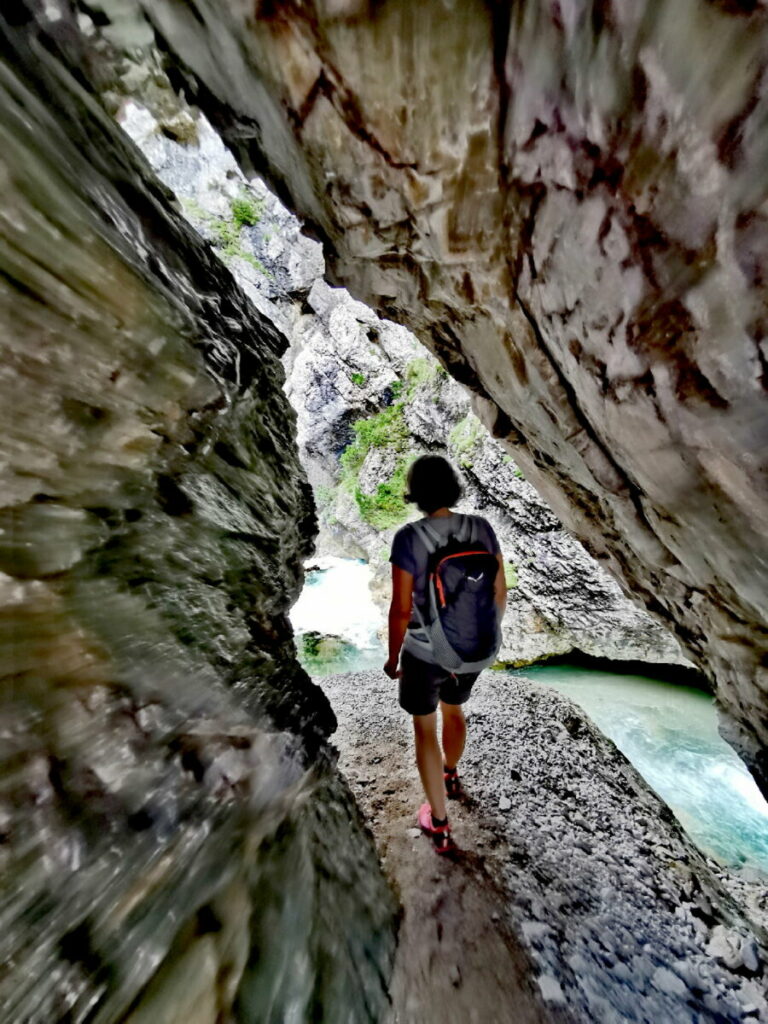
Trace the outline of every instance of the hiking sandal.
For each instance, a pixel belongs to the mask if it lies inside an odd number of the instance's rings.
[[[450,826],[447,821],[444,825],[436,826],[432,825],[432,816],[430,804],[425,802],[419,809],[418,818],[418,824],[424,834],[431,838],[435,852],[442,855],[450,853],[456,850],[451,833]]]
[[[461,784],[457,769],[449,769],[444,766],[444,781],[446,794],[449,799],[458,799],[461,794]]]

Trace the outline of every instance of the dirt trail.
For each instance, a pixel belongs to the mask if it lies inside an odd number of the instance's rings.
[[[392,987],[393,1012],[390,1024],[539,1024],[568,1021],[568,1016],[545,1006],[534,981],[530,960],[506,925],[502,898],[485,865],[497,841],[468,797],[449,803],[449,811],[459,851],[451,861],[436,855],[428,839],[415,828],[415,813],[423,797],[417,781],[409,719],[397,708],[396,693],[383,687],[373,698],[368,690],[363,701],[348,675],[321,680],[340,722],[334,740],[340,751],[340,769],[350,782],[373,832],[386,873],[395,887],[404,909]]]

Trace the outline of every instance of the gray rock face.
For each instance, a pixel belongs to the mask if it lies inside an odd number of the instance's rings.
[[[321,513],[317,553],[363,554],[374,567],[381,602],[388,600],[386,556],[393,531],[373,529],[361,516],[359,504],[337,490],[341,474],[339,456],[354,438],[353,422],[381,412],[403,395],[409,451],[441,451],[462,465],[467,487],[466,509],[479,507],[492,519],[510,563],[510,594],[501,659],[517,665],[577,650],[600,658],[672,663],[684,660],[676,644],[663,628],[623,597],[617,584],[562,529],[554,516],[471,412],[468,391],[444,373],[407,330],[380,318],[342,289],[332,289],[323,282],[324,262],[319,245],[300,235],[298,223],[257,179],[248,183],[206,119],[196,111],[187,111],[179,98],[177,115],[166,97],[159,112],[145,106],[147,86],[143,78],[127,71],[121,80],[123,92],[140,85],[139,93],[116,104],[117,117],[182,203],[185,215],[213,244],[258,308],[290,337],[290,346],[283,359],[288,371],[285,389],[297,413],[298,442],[303,464],[320,497]],[[390,446],[370,448],[354,481],[364,495],[373,497],[380,483],[392,478],[401,452]],[[239,226],[232,219],[232,204],[244,196],[253,204],[255,225]],[[184,112],[195,128],[192,139],[168,138],[167,120],[177,123]],[[239,253],[233,252],[232,237],[237,237]],[[155,68],[151,81],[161,81]]]
[[[185,79],[245,166],[258,168],[325,240],[332,277],[388,318],[406,324],[481,401],[486,421],[569,529],[650,609],[671,624],[690,655],[715,681],[729,736],[768,792],[765,638],[768,563],[766,556],[765,248],[765,93],[762,67],[768,20],[763,4],[608,2],[590,17],[577,5],[527,3],[494,7],[475,0],[455,4],[394,2],[372,8],[356,2],[258,6],[149,0],[141,6],[185,70]]]
[[[441,452],[461,468],[466,495],[459,508],[479,511],[492,522],[508,563],[509,596],[500,659],[518,666],[575,650],[600,658],[670,664],[685,662],[678,646],[664,628],[622,594],[616,582],[566,532],[497,441],[493,440],[472,412],[468,391],[447,375],[406,330],[378,318],[344,292],[317,281],[305,302],[310,311],[293,324],[287,392],[297,411],[301,457],[320,498],[318,552],[363,554],[373,566],[380,600],[388,601],[388,551],[396,525],[378,528],[366,519],[352,488],[372,497],[381,483],[391,480],[403,453]],[[352,484],[344,480],[338,454],[355,438],[351,424],[380,414],[403,400],[404,440],[393,430],[391,445],[369,448]],[[403,507],[402,523],[416,514],[413,506]]]
[[[191,1020],[205,1024],[230,1018],[235,1004],[248,1020],[324,1007],[332,1019],[352,1003],[373,1019],[383,1005],[394,906],[348,792],[335,776],[325,738],[335,723],[327,701],[297,664],[286,611],[299,589],[315,526],[311,495],[293,444],[294,416],[283,394],[285,336],[254,308],[222,263],[172,206],[172,198],[90,92],[101,82],[100,53],[78,29],[67,6],[49,3],[35,22],[36,5],[17,4],[0,18],[0,137],[3,155],[3,210],[0,216],[0,404],[3,440],[0,480],[0,641],[3,680],[0,743],[0,857],[3,879],[1,1018],[38,1024],[59,1020]],[[349,855],[336,858],[335,840]]]

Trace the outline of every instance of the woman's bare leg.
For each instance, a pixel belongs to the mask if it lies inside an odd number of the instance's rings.
[[[452,769],[456,768],[464,749],[466,738],[466,720],[461,706],[446,704],[441,701],[440,706],[442,714],[442,742],[445,767]]]
[[[424,790],[434,817],[442,820],[447,816],[443,775],[442,756],[437,737],[437,712],[426,715],[413,715],[417,766]]]

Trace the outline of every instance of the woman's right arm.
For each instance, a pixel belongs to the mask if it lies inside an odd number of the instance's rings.
[[[388,619],[388,659],[384,667],[384,671],[390,678],[394,679],[398,677],[398,664],[400,652],[411,615],[412,609],[413,586],[414,578],[412,574],[392,564],[392,594]]]

